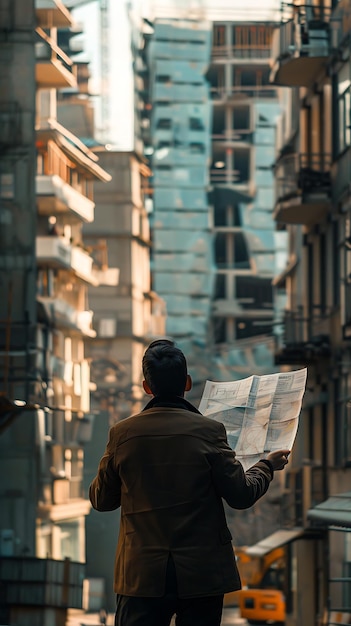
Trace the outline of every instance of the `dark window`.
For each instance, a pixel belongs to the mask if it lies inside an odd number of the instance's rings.
[[[321,233],[319,241],[320,247],[319,251],[320,255],[320,262],[319,260],[320,268],[320,295],[321,313],[324,313],[326,308],[327,303],[326,298],[327,300],[327,273],[326,250],[326,237],[325,233]]]
[[[243,233],[234,233],[234,267],[242,269],[250,269],[250,264],[249,255],[247,246],[246,239]]]
[[[224,274],[219,274],[216,276],[215,289],[215,299],[225,299],[226,297],[226,275]]]
[[[226,342],[227,337],[226,326],[226,319],[224,318],[216,318],[214,321],[214,340],[216,344],[222,343]]]
[[[333,82],[334,92],[334,99],[335,115],[333,116],[336,120],[335,137],[336,137],[335,144],[336,155],[338,155],[351,145],[351,85],[349,64],[345,63],[341,68]]]
[[[214,46],[220,46],[225,45],[225,25],[216,25],[214,26],[213,35],[213,42]]]
[[[169,118],[159,118],[156,126],[159,129],[171,129],[172,125],[172,120]]]
[[[351,387],[351,377],[348,372],[344,374],[340,374],[338,387],[334,389],[338,396],[336,399],[335,428],[335,432],[336,464],[338,466],[347,466],[351,465],[351,395],[350,391]]]
[[[190,117],[189,122],[190,131],[191,130],[200,131],[204,130],[204,125],[202,120],[200,119],[202,118],[194,117]]]
[[[333,270],[332,274],[333,286],[333,305],[338,306],[340,302],[340,259],[339,236],[339,224],[337,220],[332,223],[332,232],[333,240],[332,244],[333,248],[332,255]]]
[[[271,309],[273,306],[273,290],[271,282],[271,279],[262,278],[255,276],[237,276],[235,279],[235,290],[236,298],[242,301],[242,307],[246,309]]]
[[[227,207],[223,206],[215,206],[214,209],[214,225],[217,226],[227,226],[227,219],[228,221],[227,214]]]
[[[227,250],[226,233],[218,233],[215,239],[215,261],[218,267],[226,267],[228,262],[227,257]]]
[[[156,82],[163,83],[165,83],[170,82],[171,78],[169,75],[157,75],[156,78]]]
[[[190,144],[190,151],[193,153],[198,153],[203,154],[205,151],[205,146],[203,143],[193,142],[191,143]]]

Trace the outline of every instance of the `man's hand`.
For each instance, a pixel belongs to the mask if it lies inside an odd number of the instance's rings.
[[[269,453],[266,458],[266,459],[270,461],[272,465],[274,470],[282,470],[288,462],[288,457],[290,453],[290,450],[279,450]]]

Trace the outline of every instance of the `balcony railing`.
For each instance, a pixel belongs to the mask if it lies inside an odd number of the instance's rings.
[[[330,175],[331,155],[323,154],[295,154],[287,155],[278,160],[275,167],[276,201],[276,207],[274,215],[276,221],[286,223],[309,224],[314,223],[322,218],[329,209],[331,200],[331,180]]]
[[[63,561],[50,559],[41,559],[33,557],[0,557],[1,605],[5,607],[19,609],[23,607],[24,615],[28,607],[38,607],[42,609],[49,607],[61,609],[70,608],[82,609],[82,593],[85,568],[84,564],[71,561],[67,559]]]
[[[88,283],[97,286],[98,281],[92,270],[93,268],[93,259],[88,252],[77,246],[72,245],[68,243],[66,238],[57,236],[38,236],[36,239],[36,256],[38,264],[57,268],[73,270],[77,276],[81,278]]]
[[[230,87],[218,86],[212,86],[210,90],[213,99],[230,99],[247,97],[245,98],[275,98],[277,95],[277,90],[271,85],[235,85]]]
[[[271,82],[278,85],[293,86],[308,86],[321,68],[326,64],[330,51],[330,34],[329,30],[330,8],[318,6],[313,4],[299,5],[294,3],[286,6],[289,10],[288,14],[273,34],[272,48],[273,66],[271,74]]]
[[[80,330],[84,334],[90,337],[95,337],[96,334],[92,327],[93,312],[89,310],[77,310],[77,307],[70,304],[62,297],[54,295],[56,296],[37,296],[37,300],[45,307],[46,313],[51,320],[56,326]]]
[[[302,309],[297,311],[286,310],[283,321],[284,331],[282,344],[276,346],[276,364],[302,364],[314,361],[330,356],[330,334],[331,312],[321,307],[315,307],[309,316]]]
[[[235,142],[239,141],[241,142],[252,143],[253,129],[236,129],[228,130],[224,128],[220,132],[212,133],[212,138],[214,142],[219,141],[224,141]]]
[[[92,222],[94,218],[94,202],[86,197],[72,186],[67,183],[58,175],[37,175],[36,180],[36,190],[38,210],[40,214],[50,215],[54,215],[60,212],[66,211],[70,211],[75,215],[86,222]]]
[[[77,87],[77,82],[74,72],[74,66],[72,61],[56,43],[53,39],[46,34],[41,28],[36,28],[37,40],[35,45],[36,63],[36,82],[40,88],[54,88]]]
[[[270,46],[266,45],[244,46],[222,45],[214,45],[212,48],[212,57],[215,58],[248,59],[252,60],[269,59],[271,55],[271,50]]]
[[[71,246],[65,238],[53,236],[38,236],[36,239],[36,255],[38,264],[46,264],[58,268],[69,269],[71,262]]]

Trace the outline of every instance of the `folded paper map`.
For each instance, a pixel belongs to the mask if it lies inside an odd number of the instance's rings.
[[[229,382],[220,382],[206,381],[204,390],[198,410],[204,415],[223,423],[226,429],[229,445],[233,449],[246,470],[266,454],[272,451],[283,449],[292,449],[298,426],[298,422],[307,379],[307,368],[295,371],[259,376],[254,375],[245,379]]]

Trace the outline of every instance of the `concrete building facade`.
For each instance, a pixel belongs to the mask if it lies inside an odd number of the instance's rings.
[[[350,346],[349,342],[350,308],[349,274],[350,244],[350,91],[351,87],[350,30],[350,2],[312,2],[303,6],[296,2],[282,9],[283,20],[273,37],[271,84],[290,88],[290,103],[280,127],[275,166],[275,217],[278,229],[286,229],[289,239],[289,258],[285,270],[275,283],[286,288],[287,302],[284,318],[284,333],[276,348],[276,364],[292,369],[307,365],[308,379],[300,425],[286,477],[283,524],[288,528],[300,531],[287,549],[289,555],[287,571],[287,626],[305,623],[316,625],[348,624],[351,618],[350,573],[351,504],[350,489]]]
[[[89,95],[89,68],[86,62],[80,61],[77,65],[77,89],[61,90],[57,112],[60,123],[80,138],[81,142],[90,147],[100,164],[111,176],[111,182],[95,181],[93,192],[97,208],[93,221],[83,223],[84,244],[101,260],[101,266],[97,273],[99,285],[89,285],[89,305],[94,312],[93,323],[94,335],[86,347],[93,383],[91,391],[91,410],[94,415],[91,440],[86,444],[84,462],[84,484],[86,493],[105,446],[109,427],[118,421],[140,411],[147,401],[142,388],[141,362],[144,351],[152,340],[165,334],[165,304],[151,288],[150,261],[150,230],[145,200],[149,184],[150,170],[144,157],[136,152],[120,152],[95,141],[95,122]],[[116,543],[119,520],[118,512],[102,515],[92,511],[86,520],[86,586],[89,610],[107,608],[109,612],[114,612],[113,573],[114,552],[110,548]],[[72,34],[71,30],[59,33],[68,51]]]

